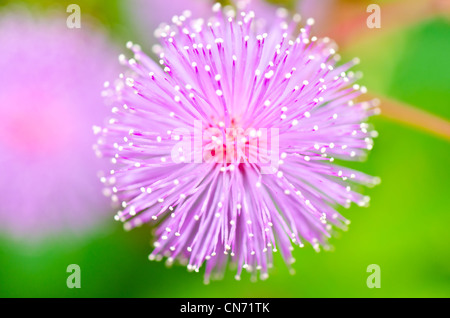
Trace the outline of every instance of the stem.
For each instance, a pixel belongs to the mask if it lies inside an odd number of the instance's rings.
[[[384,97],[377,97],[380,101],[381,116],[410,126],[412,126],[450,141],[450,121],[412,106]]]

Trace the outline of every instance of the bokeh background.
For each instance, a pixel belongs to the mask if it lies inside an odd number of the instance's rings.
[[[163,262],[149,262],[147,257],[151,250],[151,228],[146,225],[126,233],[120,224],[113,220],[114,211],[94,228],[81,234],[67,233],[36,242],[31,242],[13,238],[4,233],[0,233],[0,297],[450,297],[450,167],[450,145],[447,139],[381,115],[371,120],[379,134],[367,162],[354,164],[360,170],[381,177],[383,183],[372,189],[366,189],[365,193],[371,196],[370,208],[353,207],[341,213],[352,221],[348,232],[342,232],[331,240],[334,250],[317,253],[310,247],[294,249],[296,275],[290,275],[279,254],[268,281],[250,282],[250,275],[243,275],[241,281],[234,281],[234,271],[228,270],[224,279],[204,286],[202,273],[188,273],[185,267],[175,265],[168,270]],[[402,102],[445,119],[450,120],[450,26],[447,8],[438,1],[380,1],[382,29],[367,29],[365,22],[367,5],[373,1],[319,1],[323,9],[323,24],[318,21],[318,31],[327,32],[342,42],[340,53],[344,60],[357,56],[362,60],[358,68],[365,74],[360,83],[367,86],[371,94]],[[90,16],[105,30],[111,41],[124,48],[126,41],[132,40],[148,48],[153,42],[153,30],[141,30],[129,7],[131,1],[124,0],[82,1],[8,1],[0,0],[0,11],[9,9],[11,3],[21,3],[36,14],[50,8],[65,13],[67,5],[74,2],[81,6],[82,18]],[[78,264],[81,268],[81,289],[69,289],[66,285],[66,269],[69,264]],[[368,274],[365,270],[369,264],[378,264],[381,268],[381,289],[370,289],[365,285]],[[152,0],[170,7],[170,1]],[[294,1],[281,1],[294,9]],[[148,19],[157,19],[158,14],[149,14]],[[439,8],[427,12],[424,8]],[[184,5],[189,9],[189,0]]]

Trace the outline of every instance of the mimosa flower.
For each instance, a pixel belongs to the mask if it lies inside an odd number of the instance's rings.
[[[113,62],[108,65],[108,52],[115,51],[113,47],[104,40],[104,35],[89,28],[86,21],[81,29],[69,29],[66,25],[66,17],[50,14],[45,18],[35,18],[24,10],[5,11],[0,16],[0,163],[0,227],[2,231],[17,237],[32,240],[48,235],[70,230],[76,232],[92,226],[107,215],[110,208],[107,200],[97,194],[103,187],[98,181],[97,172],[105,166],[92,152],[92,143],[96,141],[91,130],[92,125],[107,116],[108,110],[100,93],[105,78],[120,72]]]
[[[198,271],[204,264],[206,283],[213,272],[220,278],[229,262],[236,264],[238,280],[244,269],[265,279],[273,262],[273,253],[279,251],[289,265],[293,262],[292,248],[309,242],[316,250],[325,245],[334,227],[345,228],[348,221],[336,210],[337,206],[349,206],[352,202],[362,206],[367,205],[369,199],[355,190],[356,185],[375,185],[379,180],[363,173],[336,165],[333,160],[360,160],[372,146],[375,134],[365,120],[377,111],[376,102],[355,102],[366,89],[354,83],[357,77],[348,70],[357,63],[357,59],[338,66],[334,43],[329,38],[319,39],[311,35],[312,19],[308,19],[304,27],[299,28],[300,18],[297,14],[288,22],[286,10],[279,10],[273,23],[257,24],[253,11],[225,11],[217,4],[213,7],[214,15],[210,20],[193,19],[189,12],[173,18],[173,24],[158,31],[161,43],[154,51],[160,56],[159,65],[142,52],[138,45],[128,43],[135,56],[128,60],[122,55],[119,60],[129,67],[129,73],[123,74],[109,94],[115,95],[114,115],[99,133],[98,149],[111,158],[116,167],[111,171],[112,200],[123,205],[115,218],[124,222],[126,230],[147,223],[156,224],[157,230],[151,260],[166,257],[169,264],[177,260],[187,265],[188,269]]]

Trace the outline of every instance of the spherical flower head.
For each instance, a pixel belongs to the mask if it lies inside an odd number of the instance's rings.
[[[273,253],[280,252],[289,266],[293,261],[292,255],[293,245],[303,247],[307,242],[317,250],[327,245],[327,239],[334,228],[345,228],[349,222],[335,210],[337,206],[348,206],[353,202],[364,207],[369,198],[355,191],[356,185],[375,185],[379,179],[335,164],[334,159],[360,160],[372,146],[375,134],[364,120],[377,111],[375,102],[358,102],[354,100],[366,89],[355,84],[356,76],[348,71],[357,61],[337,65],[335,46],[329,39],[319,39],[310,35],[312,20],[308,19],[304,27],[299,27],[300,18],[297,14],[291,21],[285,20],[285,11],[279,11],[279,20],[262,28],[252,11],[223,10],[216,3],[212,19],[205,20],[183,15],[174,20],[172,25],[160,30],[161,45],[154,48],[159,57],[159,65],[142,52],[138,45],[128,44],[135,56],[128,61],[123,55],[118,59],[131,70],[122,75],[114,89],[116,100],[113,117],[102,131],[98,146],[117,166],[110,172],[114,179],[112,199],[123,206],[116,216],[129,229],[148,222],[156,225],[154,249],[148,258],[158,260],[166,256],[168,265],[177,260],[196,272],[205,264],[205,282],[209,281],[211,274],[220,278],[228,262],[236,263],[238,280],[244,269],[265,279],[273,261]]]
[[[24,9],[14,9],[10,11],[4,10],[0,17],[0,87],[0,230],[19,239],[34,241],[47,235],[69,230],[76,232],[89,227],[106,216],[110,206],[108,199],[97,196],[103,187],[98,180],[98,171],[106,165],[96,158],[91,146],[96,140],[90,128],[110,112],[100,94],[105,78],[119,73],[119,66],[108,67],[108,54],[112,53],[115,59],[114,48],[103,39],[104,35],[89,28],[86,17],[81,29],[69,29],[66,24],[66,17],[52,13],[42,13],[43,17],[37,19]]]

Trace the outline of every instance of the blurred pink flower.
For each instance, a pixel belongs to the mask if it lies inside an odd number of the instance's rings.
[[[96,174],[105,166],[92,151],[92,124],[102,119],[108,112],[100,93],[105,79],[115,75],[119,72],[114,63],[115,55],[108,57],[108,52],[114,52],[114,47],[107,43],[101,33],[87,27],[87,23],[83,24],[81,29],[69,29],[66,25],[66,17],[51,15],[47,18],[34,18],[26,11],[14,10],[0,16],[0,169],[0,230],[18,237],[34,238],[69,229],[75,231],[88,226],[108,213],[109,202],[97,193],[102,190]]]

